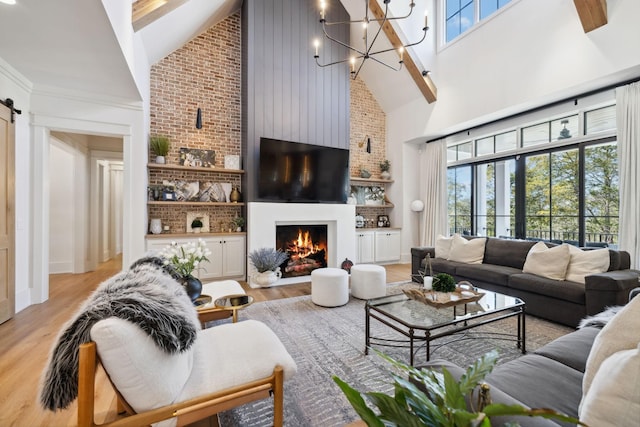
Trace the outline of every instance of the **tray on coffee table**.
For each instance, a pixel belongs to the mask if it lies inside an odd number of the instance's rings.
[[[403,290],[404,293],[410,298],[430,305],[437,308],[442,308],[475,302],[479,301],[486,293],[476,291],[472,286],[458,284],[454,292],[439,292],[431,290],[413,289]]]

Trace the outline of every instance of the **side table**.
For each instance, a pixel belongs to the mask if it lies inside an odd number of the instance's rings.
[[[214,301],[214,306],[219,309],[224,310],[228,310],[232,311],[233,323],[237,323],[237,311],[246,307],[253,303],[254,299],[252,296],[244,294],[234,294],[219,298]]]

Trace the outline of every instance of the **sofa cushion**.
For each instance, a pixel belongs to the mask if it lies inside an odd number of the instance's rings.
[[[609,268],[610,260],[609,249],[588,250],[584,251],[572,245],[568,245],[570,256],[570,260],[567,269],[566,276],[566,280],[572,281],[585,284],[585,276],[593,274],[597,274],[607,272]]]
[[[462,263],[450,261],[444,259],[436,258],[432,258],[431,261],[432,268],[434,271],[434,275],[438,272],[447,273],[452,275],[456,275],[456,269],[458,266],[465,265]],[[428,266],[426,271],[428,272]]]
[[[639,425],[640,419],[640,369],[640,345],[634,349],[620,351],[612,355],[605,360],[596,374],[586,395],[580,407],[580,420],[589,426],[610,427]]]
[[[509,276],[513,274],[519,273],[522,271],[515,268],[500,265],[482,264],[460,264],[455,271],[456,276],[467,278],[473,285],[475,280],[490,283],[491,283],[503,286],[508,286]]]
[[[457,234],[452,237],[451,249],[447,260],[473,264],[481,264],[484,257],[486,238],[477,238],[468,240]]]
[[[576,418],[578,414],[578,403],[582,394],[581,385],[582,373],[556,361],[537,354],[528,354],[498,367],[490,374],[486,378],[487,383],[500,389],[512,397],[522,402],[526,402],[527,406],[534,408],[550,408]]]
[[[570,257],[568,245],[561,245],[550,248],[542,242],[538,242],[532,246],[527,255],[523,268],[523,273],[530,273],[556,280],[564,280]]]
[[[436,239],[434,247],[435,251],[435,257],[437,258],[448,259],[451,248],[451,244],[453,239],[453,236],[447,237],[440,235],[439,234]]]
[[[584,285],[574,282],[555,280],[532,274],[524,273],[510,275],[508,287],[547,296],[584,305],[586,300],[585,297]]]
[[[640,340],[640,298],[637,297],[632,299],[629,303],[612,318],[597,336],[595,340],[587,361],[583,384],[584,395],[586,396],[593,380],[601,365],[608,357],[619,351],[632,349],[636,348]]]
[[[486,243],[483,263],[506,266],[522,270],[528,253],[531,248],[535,243],[530,241],[502,239],[498,238],[488,238]]]
[[[600,328],[594,327],[585,327],[576,331],[560,337],[537,350],[534,353],[557,361],[574,369],[580,372],[585,372],[586,362],[593,344],[596,335],[600,332]]]

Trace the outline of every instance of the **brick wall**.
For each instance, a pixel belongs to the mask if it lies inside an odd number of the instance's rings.
[[[216,154],[215,167],[223,167],[225,154],[240,154],[241,128],[241,66],[240,13],[238,12],[198,36],[151,67],[150,135],[168,135],[172,144],[166,160],[168,164],[178,164],[180,147],[214,150]],[[379,162],[386,158],[385,125],[385,115],[364,83],[359,79],[351,82],[350,92],[351,102],[350,147],[352,176],[359,176],[361,166],[368,169],[374,177],[379,177]],[[161,218],[164,225],[168,225],[171,233],[181,233],[186,231],[186,213],[192,211],[205,212],[210,215],[211,232],[225,231],[232,217],[242,214],[238,206],[149,206],[149,218]],[[154,170],[149,176],[149,184],[161,184],[163,180],[206,180],[240,185],[240,176],[191,172]],[[369,218],[386,212],[381,208],[363,208]],[[195,127],[198,106],[202,111],[202,129]],[[371,153],[366,153],[366,141],[362,144],[367,134],[371,140]],[[150,160],[155,156],[150,152]]]

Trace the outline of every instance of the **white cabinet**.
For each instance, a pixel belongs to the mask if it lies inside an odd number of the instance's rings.
[[[390,230],[386,231],[375,231],[375,262],[386,262],[399,261],[401,252],[401,241],[400,230]]]
[[[358,264],[369,263],[374,262],[374,255],[375,251],[374,246],[374,231],[356,231],[356,256],[355,263]]]
[[[355,264],[372,263],[396,262],[400,260],[401,252],[401,239],[400,230],[396,229],[378,229],[374,230],[356,230],[356,257]]]
[[[194,275],[202,280],[207,280],[225,278],[244,278],[245,272],[246,257],[245,250],[246,239],[244,235],[236,235],[231,234],[227,235],[201,237],[211,252],[212,252],[207,261],[203,262],[200,269],[195,271]],[[160,251],[167,246],[174,242],[178,244],[183,244],[191,241],[197,242],[198,237],[172,237],[170,238],[147,238],[147,251]]]

